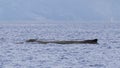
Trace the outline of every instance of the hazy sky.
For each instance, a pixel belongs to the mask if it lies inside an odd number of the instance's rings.
[[[109,20],[111,19],[116,20],[120,20],[120,0],[0,0],[0,21],[17,21],[22,20],[20,21],[29,20],[36,20],[41,21],[48,20],[65,21],[94,21]]]

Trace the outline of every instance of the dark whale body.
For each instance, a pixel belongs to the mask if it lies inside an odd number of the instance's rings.
[[[46,44],[50,43],[63,44],[97,44],[98,43],[98,39],[85,40],[81,41],[82,40],[69,40],[65,41],[67,40],[63,41],[46,41],[34,39],[30,39],[25,41],[28,43],[30,43],[28,42],[33,43]]]

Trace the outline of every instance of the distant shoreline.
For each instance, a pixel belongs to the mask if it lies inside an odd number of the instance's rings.
[[[62,23],[89,23],[87,22],[92,23],[120,23],[120,21],[116,21],[112,22],[108,21],[0,21],[0,24],[46,24],[44,23],[48,24],[49,22],[49,24]]]

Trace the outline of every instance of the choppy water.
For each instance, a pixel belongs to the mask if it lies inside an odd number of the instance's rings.
[[[120,24],[118,23],[41,23],[39,24],[18,24],[20,25],[12,24],[13,25],[8,24],[0,25],[0,68],[114,68],[112,67],[120,68],[120,26],[119,28]],[[92,39],[97,38],[99,44],[68,44],[70,45],[64,44],[66,45],[58,44],[30,44],[26,43],[22,44],[15,44],[18,42],[24,41],[27,39],[32,39],[30,38],[34,38],[46,40],[66,40],[77,39],[81,40],[88,39]]]

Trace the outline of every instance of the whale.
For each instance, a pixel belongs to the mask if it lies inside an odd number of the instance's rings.
[[[33,43],[46,44],[50,43],[61,44],[98,44],[98,39],[94,39],[84,40],[54,40],[52,41],[48,40],[50,41],[45,40],[31,39],[27,39],[29,40],[24,41],[28,43]]]

